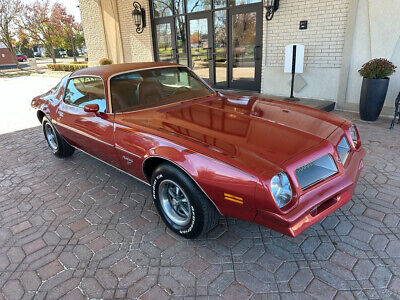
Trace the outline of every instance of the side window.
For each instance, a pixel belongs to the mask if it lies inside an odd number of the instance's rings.
[[[117,76],[111,78],[111,86],[110,84],[112,106],[113,108],[113,112],[121,112],[134,107],[140,105],[139,93],[139,89],[142,82],[143,82],[143,78],[139,72],[134,72],[136,73],[125,74]]]
[[[78,77],[69,80],[65,93],[64,102],[71,105],[83,108],[86,104],[99,104],[99,112],[106,112],[106,103],[104,89],[104,85],[102,79],[94,77]]]

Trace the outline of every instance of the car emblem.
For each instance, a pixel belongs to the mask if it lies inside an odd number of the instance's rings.
[[[128,165],[132,164],[133,160],[129,158],[124,155],[124,156],[121,157],[125,160],[126,160]]]

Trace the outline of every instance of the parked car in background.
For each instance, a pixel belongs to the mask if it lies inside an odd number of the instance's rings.
[[[34,52],[34,57],[41,57],[42,56],[40,52]]]
[[[153,199],[161,217],[170,229],[185,238],[195,238],[215,227],[219,214],[254,222],[293,237],[350,201],[357,183],[363,164],[362,160],[365,154],[356,126],[349,121],[338,116],[296,104],[249,96],[228,96],[215,91],[189,69],[181,65],[155,62],[146,63],[116,64],[78,70],[63,78],[57,86],[45,94],[34,98],[32,104],[42,125],[45,138],[52,152],[60,158],[72,155],[75,149],[79,149],[151,186]]]
[[[59,50],[60,57],[61,56],[66,56],[67,55],[67,51],[65,50]]]
[[[26,55],[21,54],[17,54],[17,58],[18,62],[24,62],[28,60],[26,59],[28,59]]]

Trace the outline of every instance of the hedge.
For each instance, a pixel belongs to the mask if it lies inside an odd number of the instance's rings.
[[[99,64],[102,65],[109,65],[113,63],[111,59],[105,58],[103,58],[99,60]]]
[[[70,72],[85,68],[89,67],[88,66],[87,64],[48,64],[47,67],[52,70],[55,71],[70,71]]]
[[[86,61],[78,61],[76,62],[72,62],[69,64],[83,64],[87,65],[89,63]]]

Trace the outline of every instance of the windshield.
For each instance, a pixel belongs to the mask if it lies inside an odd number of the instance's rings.
[[[111,78],[110,85],[113,112],[128,112],[177,102],[215,94],[215,92],[201,81],[195,74],[185,67],[167,67],[147,70],[137,71],[116,76]]]

